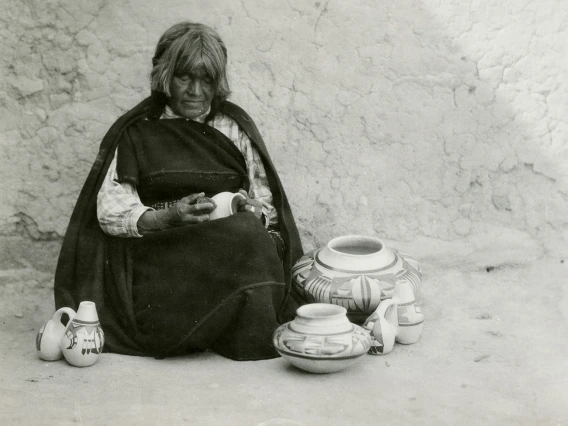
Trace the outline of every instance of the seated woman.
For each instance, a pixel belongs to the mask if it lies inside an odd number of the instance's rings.
[[[184,22],[167,29],[157,45],[151,76],[152,95],[120,118],[104,137],[97,157],[77,202],[62,247],[55,278],[56,307],[77,307],[82,300],[95,301],[106,339],[105,350],[132,355],[150,355],[160,358],[211,349],[224,356],[239,360],[263,359],[278,356],[271,343],[271,335],[280,322],[290,319],[296,306],[289,294],[291,265],[302,255],[300,239],[284,190],[261,137],[251,118],[239,107],[227,101],[229,90],[226,74],[227,53],[224,43],[213,29],[201,24]],[[247,196],[240,203],[236,215],[209,221],[209,214],[217,207],[210,197],[223,191],[240,192]]]

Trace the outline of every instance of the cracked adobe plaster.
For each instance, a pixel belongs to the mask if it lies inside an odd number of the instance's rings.
[[[463,2],[456,0],[317,0],[211,2],[179,1],[114,2],[85,0],[6,0],[0,18],[1,49],[0,108],[1,170],[0,243],[8,248],[0,260],[0,282],[6,288],[49,287],[44,267],[6,261],[6,252],[23,253],[21,247],[48,259],[52,272],[72,208],[105,132],[117,117],[147,95],[150,58],[157,39],[168,26],[184,18],[214,25],[228,45],[233,99],[251,113],[265,138],[286,186],[306,250],[346,233],[374,234],[407,249],[428,264],[469,267],[529,262],[545,255],[566,256],[568,195],[567,50],[568,3],[549,0],[478,0]]]

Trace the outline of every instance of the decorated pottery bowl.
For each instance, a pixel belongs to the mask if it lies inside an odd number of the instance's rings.
[[[410,286],[414,295],[420,286],[422,275],[418,263],[409,256],[389,248],[378,238],[372,236],[348,235],[332,239],[327,245],[306,254],[297,261],[292,270],[293,285],[292,289],[297,299],[309,303],[327,303],[345,307],[350,320],[359,323],[363,322],[378,308],[380,301],[392,298],[395,292],[395,286],[402,284]]]
[[[368,351],[371,345],[371,338],[369,333],[361,327],[350,322],[346,315],[346,309],[340,306],[320,303],[314,303],[300,307],[297,311],[297,317],[292,321],[282,325],[276,330],[273,336],[273,344],[282,357],[298,368],[313,373],[328,373],[340,371],[355,363],[358,359]]]

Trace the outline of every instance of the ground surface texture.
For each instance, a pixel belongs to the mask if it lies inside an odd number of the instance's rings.
[[[0,323],[0,339],[3,349],[0,359],[0,423],[7,425],[62,425],[73,424],[96,425],[152,425],[165,424],[224,425],[568,425],[568,320],[567,262],[556,259],[536,263],[527,267],[464,272],[453,270],[426,270],[420,298],[427,320],[420,342],[407,346],[397,345],[391,354],[383,356],[364,355],[361,362],[342,372],[328,375],[313,375],[297,370],[282,359],[256,362],[234,362],[211,353],[163,360],[104,354],[96,365],[83,369],[71,367],[65,361],[45,362],[38,359],[34,347],[35,336],[41,321],[30,317],[4,316]]]

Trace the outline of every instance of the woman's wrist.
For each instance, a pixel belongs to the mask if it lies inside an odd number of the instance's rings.
[[[215,209],[216,205],[211,199],[204,197],[204,193],[198,193],[183,198],[167,209],[163,209],[145,212],[138,221],[137,225],[139,234],[143,235],[149,233],[181,226],[191,225],[209,221],[209,214]]]
[[[149,210],[141,215],[137,223],[138,231],[141,235],[145,235],[154,232],[166,229],[171,228],[174,222],[174,218],[176,215],[175,206],[161,210]]]

